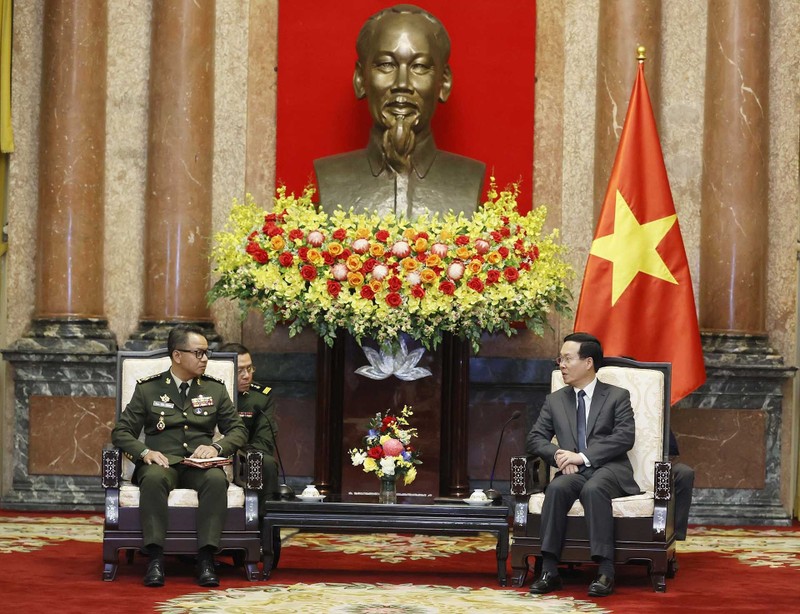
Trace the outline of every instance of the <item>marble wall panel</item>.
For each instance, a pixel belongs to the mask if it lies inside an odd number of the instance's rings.
[[[29,400],[30,416],[28,472],[32,475],[100,476],[101,449],[111,441],[110,433],[115,421],[115,399],[107,397],[57,396],[32,395]]]
[[[680,460],[695,469],[695,488],[763,489],[765,485],[766,467],[765,433],[766,429],[766,413],[760,410],[727,409],[701,410],[687,408],[674,411],[671,417],[671,425],[677,439],[681,453]]]

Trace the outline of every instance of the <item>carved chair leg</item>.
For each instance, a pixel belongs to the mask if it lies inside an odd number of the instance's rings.
[[[261,579],[261,573],[257,564],[253,562],[245,562],[244,565],[248,581],[252,582],[257,581]]]
[[[678,562],[676,556],[668,561],[667,571],[666,576],[668,578],[674,578],[678,570]]]
[[[661,573],[651,573],[651,579],[653,586],[653,590],[656,592],[666,592],[666,585],[665,574]]]
[[[111,563],[108,562],[104,563],[103,576],[103,581],[113,581],[116,575],[118,566],[117,563]]]

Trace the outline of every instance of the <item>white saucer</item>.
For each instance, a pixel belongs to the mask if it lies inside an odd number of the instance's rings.
[[[486,506],[491,505],[493,501],[491,499],[481,500],[476,500],[468,498],[464,498],[463,501],[469,505],[480,506]]]
[[[314,495],[312,496],[296,495],[296,498],[301,501],[308,502],[320,502],[324,500],[325,495]]]

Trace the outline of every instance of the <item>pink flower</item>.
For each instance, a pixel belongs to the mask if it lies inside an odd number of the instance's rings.
[[[331,269],[333,277],[338,281],[344,281],[347,277],[348,270],[345,264],[341,263],[337,263]]]
[[[475,248],[478,254],[487,254],[490,249],[490,243],[483,239],[478,239],[475,243]]]
[[[367,252],[369,248],[369,241],[363,238],[355,240],[352,245],[353,251],[359,254],[363,254]]]
[[[397,241],[392,247],[392,254],[399,258],[403,258],[407,257],[410,253],[410,247],[407,241]]]
[[[436,243],[431,246],[431,252],[443,259],[447,254],[448,250],[447,246],[441,243]]]
[[[307,239],[309,244],[315,247],[321,246],[324,241],[324,236],[319,230],[314,230],[309,233]]]
[[[399,456],[403,452],[404,448],[403,444],[399,440],[392,438],[386,440],[383,444],[383,451],[386,456]]]
[[[377,264],[372,270],[372,274],[375,279],[380,281],[385,278],[388,274],[388,268],[382,264]]]
[[[465,268],[462,262],[453,262],[448,266],[447,271],[447,275],[450,279],[455,281],[459,280],[463,276]]]

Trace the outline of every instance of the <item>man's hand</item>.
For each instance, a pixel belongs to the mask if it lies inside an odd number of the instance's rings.
[[[170,467],[169,466],[169,462],[166,456],[160,452],[155,450],[150,450],[143,458],[143,462],[146,464],[156,464],[166,468]]]
[[[201,445],[196,448],[194,452],[190,458],[205,459],[212,458],[218,456],[219,454],[218,450],[214,447],[210,445]]]
[[[558,468],[563,473],[568,474],[576,472],[584,463],[583,457],[576,452],[571,452],[560,448],[556,453],[554,458]],[[567,469],[571,467],[574,469],[569,470]]]

